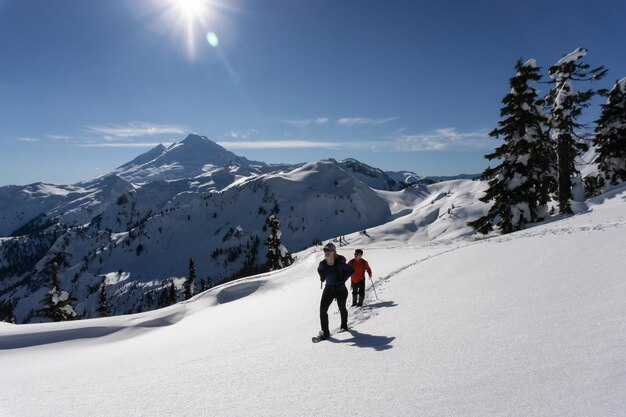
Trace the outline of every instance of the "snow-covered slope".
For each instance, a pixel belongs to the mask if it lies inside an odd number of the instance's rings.
[[[383,190],[401,190],[405,185],[410,183],[403,180],[398,181],[390,177],[388,174],[381,170],[360,162],[354,159],[347,159],[340,162],[340,164],[345,170],[350,172],[358,179],[374,189]]]
[[[380,228],[369,243],[347,237],[349,245],[338,250],[348,256],[359,245],[373,268],[378,300],[369,284],[364,309],[349,309],[351,332],[334,334],[329,341],[313,345],[309,338],[318,331],[319,281],[315,270],[322,253],[314,248],[298,253],[298,261],[290,268],[217,286],[185,303],[146,313],[102,319],[0,327],[0,370],[0,399],[3,416],[47,416],[61,409],[66,416],[151,415],[289,416],[364,415],[389,416],[622,416],[626,407],[626,292],[624,246],[626,242],[626,186],[622,186],[588,202],[588,212],[505,236],[478,240],[470,238],[409,243],[415,232],[390,223],[388,229]],[[421,196],[396,197],[397,210],[415,198],[430,205],[426,192]],[[461,204],[460,194],[441,188],[447,193],[432,204],[451,199]],[[331,329],[339,325],[339,316],[331,306]]]
[[[474,235],[474,231],[467,226],[467,222],[479,217],[489,209],[489,205],[478,200],[483,194],[486,186],[484,182],[465,180],[455,180],[408,188],[404,193],[396,193],[377,191],[390,205],[394,220],[368,230],[364,233],[355,233],[348,236],[354,244],[380,244],[384,242],[409,243],[444,241],[455,238]]]
[[[73,185],[57,185],[41,183],[37,183],[25,186],[10,186],[0,187],[0,236],[8,236],[12,233],[18,235],[31,233],[34,231],[43,230],[48,226],[59,221],[55,217],[61,214],[67,214],[66,221],[71,224],[79,220],[88,221],[101,210],[103,210],[121,194],[132,189],[131,184],[114,175],[110,175]],[[78,212],[83,212],[82,216],[77,216]]]

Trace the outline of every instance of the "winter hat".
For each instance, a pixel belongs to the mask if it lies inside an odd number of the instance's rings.
[[[358,254],[363,255],[363,250],[359,249],[356,249],[355,252],[355,254]]]
[[[331,242],[330,242],[326,244],[323,249],[325,251],[336,251],[336,249],[335,245]]]

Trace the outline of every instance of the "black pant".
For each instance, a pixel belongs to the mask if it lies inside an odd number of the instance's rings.
[[[340,311],[341,319],[341,328],[347,328],[347,324],[348,314],[346,306],[346,302],[348,295],[348,290],[343,285],[338,289],[334,289],[327,287],[323,291],[320,304],[320,318],[322,331],[325,335],[329,335],[329,327],[328,310],[334,299],[336,299]]]
[[[365,279],[356,284],[354,283],[351,284],[353,300],[352,305],[362,306],[364,300],[365,290]]]

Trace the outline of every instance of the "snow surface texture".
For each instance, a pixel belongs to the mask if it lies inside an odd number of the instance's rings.
[[[340,320],[335,305],[330,308],[331,339],[314,345],[309,341],[318,331],[319,280],[315,268],[323,254],[313,248],[302,252],[291,268],[240,280],[211,289],[187,301],[164,309],[134,315],[60,323],[0,326],[0,413],[3,417],[56,415],[59,409],[67,416],[201,416],[357,416],[623,416],[626,409],[626,261],[623,250],[626,239],[626,186],[619,186],[589,202],[585,213],[504,236],[475,240],[466,238],[410,243],[414,236],[408,214],[370,232],[382,237],[368,242],[366,234],[345,236],[350,246],[338,248],[347,257],[359,246],[373,269],[378,300],[368,279],[365,307],[349,310],[350,333],[335,333]],[[443,189],[439,200],[451,197]],[[396,209],[403,211],[403,201],[398,200]]]

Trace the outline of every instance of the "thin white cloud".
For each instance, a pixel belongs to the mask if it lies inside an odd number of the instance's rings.
[[[493,139],[489,137],[487,130],[481,130],[469,132],[460,132],[453,128],[440,128],[430,132],[408,135],[404,135],[394,138],[392,145],[395,150],[400,151],[457,151],[484,150],[494,148],[495,143]]]
[[[81,147],[98,148],[152,148],[157,146],[161,144],[167,147],[173,143],[163,142],[164,143],[154,142],[150,143],[144,142],[140,142],[130,143],[126,142],[124,143],[85,143],[77,145]]]
[[[309,126],[313,124],[320,125],[326,124],[330,122],[330,118],[326,117],[319,117],[317,118],[306,119],[294,120],[279,120],[282,122],[293,126],[300,127],[304,127]]]
[[[220,141],[218,144],[228,149],[294,149],[317,148],[334,148],[341,147],[341,143],[328,141],[306,140],[260,140],[258,141]]]
[[[18,141],[27,142],[39,142],[39,140],[38,138],[28,137],[18,137],[17,139]]]
[[[244,131],[232,130],[226,135],[230,138],[237,139],[249,139],[254,136],[258,134],[260,132],[256,129],[251,129]]]
[[[185,134],[188,130],[181,126],[177,125],[142,123],[129,123],[125,125],[90,125],[85,128],[86,132],[92,134],[101,134],[105,140],[125,139],[126,138],[175,134]]]
[[[397,119],[397,117],[381,118],[357,117],[344,117],[337,120],[337,124],[345,126],[375,125],[384,124],[393,121]]]
[[[222,146],[229,149],[290,149],[323,148],[357,150],[363,150],[368,149],[373,152],[406,152],[429,151],[469,151],[493,149],[495,145],[494,140],[488,136],[488,130],[482,130],[463,132],[459,131],[455,128],[441,128],[428,132],[409,135],[396,135],[384,140],[361,140],[323,139],[319,140],[313,139],[295,139],[273,140],[243,141],[228,140],[217,142]]]
[[[303,127],[308,126],[312,123],[311,119],[303,119],[301,120],[280,120],[281,122],[294,126],[299,127]]]
[[[256,140],[252,138],[259,133],[257,129],[243,131],[231,130],[218,144],[232,150],[247,149],[356,149],[361,150],[368,149],[374,152],[407,152],[430,151],[476,151],[493,149],[497,144],[489,137],[487,129],[472,131],[459,131],[453,127],[445,127],[422,133],[405,134],[404,128],[395,131],[393,135],[385,139],[378,140],[316,139],[307,138],[303,139],[282,139]],[[152,136],[185,132],[182,127],[173,125],[131,124],[124,126],[88,126],[90,132],[103,134],[100,138],[87,138],[76,146],[96,148],[151,148],[157,146],[160,142],[119,141],[119,138],[133,138],[143,132],[145,135]],[[364,118],[343,118],[336,120],[336,123],[348,126],[371,124],[384,124],[397,118],[376,119]],[[331,118],[319,118],[315,119],[307,119],[309,124],[322,124],[333,122]],[[34,138],[19,138],[25,141],[38,141]],[[169,146],[171,141],[169,141],[165,146]],[[303,123],[304,121],[291,121]]]
[[[65,135],[47,134],[46,137],[50,139],[57,140],[71,140],[74,139],[70,136]]]

